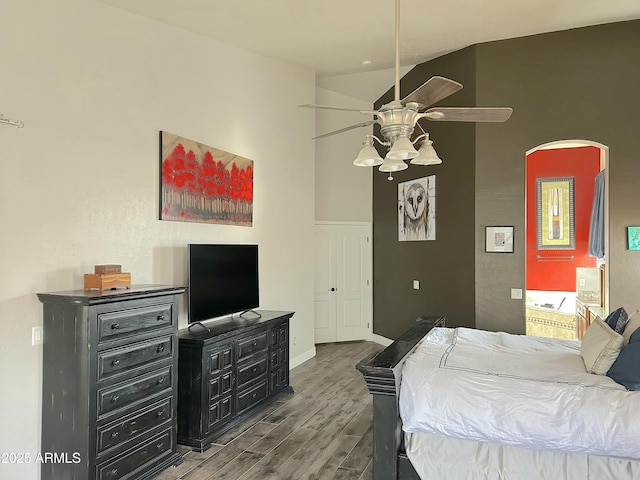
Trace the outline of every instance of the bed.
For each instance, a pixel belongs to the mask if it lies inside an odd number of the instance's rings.
[[[585,365],[606,371],[616,359],[604,359],[585,350],[583,362],[581,342],[447,327],[442,316],[420,316],[414,326],[380,353],[360,362],[356,367],[363,375],[373,399],[373,480],[517,479],[521,480],[640,479],[640,391],[631,391],[607,376],[587,373]],[[602,332],[593,330],[590,339],[597,333],[611,336],[619,353],[629,339],[618,334],[614,337],[603,328]]]

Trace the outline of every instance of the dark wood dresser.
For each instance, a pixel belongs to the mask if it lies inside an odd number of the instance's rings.
[[[267,311],[258,311],[260,318],[253,314],[213,322],[205,328],[201,325],[193,325],[191,330],[180,330],[179,335],[178,442],[201,452],[207,449],[212,441],[251,415],[257,409],[274,400],[279,393],[292,390],[289,384],[289,320],[295,312]]]
[[[72,291],[37,294],[44,308],[43,331],[42,454],[53,454],[66,461],[44,462],[41,469],[41,480],[74,479],[80,480],[147,479],[180,460],[177,450],[177,352],[178,298],[186,290],[182,287],[147,285],[124,290],[94,291]]]

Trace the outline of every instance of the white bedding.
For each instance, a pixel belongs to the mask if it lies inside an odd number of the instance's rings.
[[[472,440],[571,453],[582,453],[640,459],[640,392],[630,392],[606,376],[587,374],[580,353],[580,342],[523,336],[461,328],[435,328],[425,337],[404,364],[400,390],[400,412],[405,432],[422,432]]]
[[[460,480],[495,479],[508,480],[638,480],[640,476],[640,460],[625,460],[612,457],[524,448],[515,446],[473,441],[423,433],[408,433],[405,438],[406,452],[414,468],[421,479]]]

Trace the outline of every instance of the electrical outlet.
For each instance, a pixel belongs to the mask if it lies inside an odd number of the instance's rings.
[[[522,298],[523,292],[522,294],[522,289],[512,288],[511,291],[511,299],[522,299],[523,297]]]
[[[419,290],[420,286],[419,284],[420,284],[419,280],[413,280],[413,289]]]
[[[297,337],[294,337],[293,341],[293,345],[296,345],[297,343]]]
[[[43,333],[42,326],[35,326],[37,327],[32,327],[32,346],[41,345],[43,342]]]

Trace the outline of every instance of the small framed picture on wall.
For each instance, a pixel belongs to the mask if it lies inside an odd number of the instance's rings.
[[[627,226],[628,240],[628,250],[640,250],[640,226]]]
[[[486,236],[485,245],[485,252],[498,253],[513,253],[514,249],[513,242],[514,230],[514,226],[487,226],[485,229]]]

